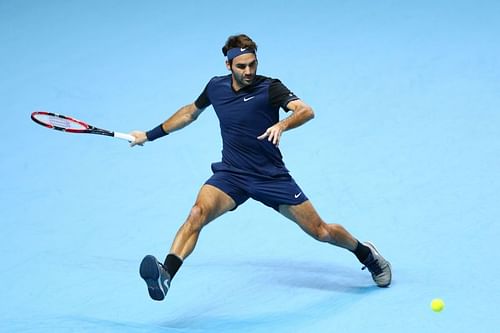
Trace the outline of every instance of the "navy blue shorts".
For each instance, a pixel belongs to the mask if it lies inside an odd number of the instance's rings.
[[[230,196],[235,201],[236,206],[233,210],[250,198],[258,201],[278,211],[280,205],[297,205],[309,200],[289,174],[273,177],[261,177],[257,175],[251,175],[238,173],[227,171],[215,171],[212,177],[207,180],[205,184],[208,184],[218,188]]]

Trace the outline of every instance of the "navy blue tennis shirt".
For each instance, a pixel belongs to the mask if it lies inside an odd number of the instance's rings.
[[[232,87],[232,75],[213,77],[206,86],[202,93],[195,102],[195,106],[200,110],[212,105],[219,120],[223,145],[221,162],[212,164],[212,171],[229,171],[239,173],[273,177],[288,174],[288,170],[284,164],[280,150],[271,142],[266,139],[262,140],[256,138],[261,135],[270,127],[279,122],[279,111],[280,107],[289,112],[286,104],[299,98],[282,84],[280,80],[258,75],[252,84],[243,88],[236,92]]]

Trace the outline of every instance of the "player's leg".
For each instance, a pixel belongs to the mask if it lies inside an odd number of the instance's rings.
[[[211,185],[205,184],[200,190],[196,200],[186,220],[177,233],[172,245],[170,253],[167,256],[163,264],[157,261],[155,257],[151,255],[146,256],[142,261],[140,267],[140,275],[145,281],[148,287],[148,291],[152,299],[157,300],[163,300],[170,286],[171,281],[177,272],[185,258],[191,254],[195,246],[202,228],[217,217],[234,208],[236,205],[233,199],[221,190]]]
[[[382,257],[373,244],[369,242],[361,243],[355,238],[342,226],[338,224],[328,224],[324,222],[314,208],[311,202],[309,200],[297,205],[280,205],[279,210],[281,214],[293,221],[308,234],[319,241],[326,242],[346,249],[354,253],[360,262],[366,266],[369,270],[375,283],[381,287],[387,287],[391,283],[392,275],[390,263]]]
[[[280,205],[279,210],[281,214],[293,221],[309,235],[318,241],[327,242],[354,252],[359,242],[342,226],[338,224],[328,224],[324,222],[316,211],[309,199],[308,200],[298,205]]]
[[[202,187],[194,204],[185,222],[178,231],[172,245],[170,253],[174,254],[178,257],[183,260],[191,254],[195,246],[202,228],[217,217],[234,208],[236,204],[230,196],[214,186],[206,184]]]

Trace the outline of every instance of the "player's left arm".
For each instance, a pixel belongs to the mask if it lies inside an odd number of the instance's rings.
[[[262,140],[266,138],[276,146],[279,146],[280,139],[283,132],[300,126],[310,120],[314,118],[314,112],[312,108],[301,100],[299,99],[290,101],[287,105],[287,107],[292,113],[291,115],[283,119],[277,123],[266,130],[266,132],[259,136],[258,139]]]

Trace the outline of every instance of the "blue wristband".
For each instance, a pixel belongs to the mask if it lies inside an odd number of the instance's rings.
[[[148,140],[149,141],[153,141],[166,135],[168,135],[168,133],[164,131],[164,130],[161,123],[160,125],[156,127],[151,130],[146,132],[146,136]]]

